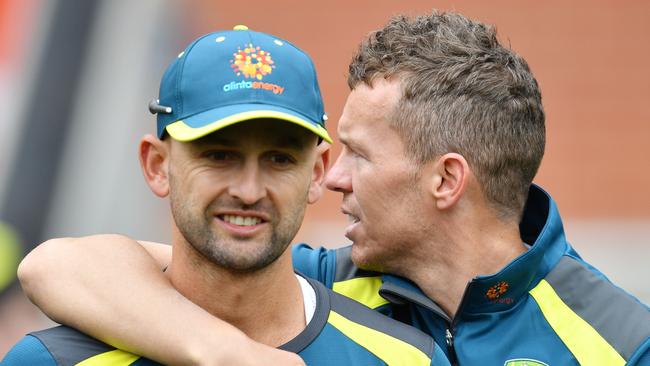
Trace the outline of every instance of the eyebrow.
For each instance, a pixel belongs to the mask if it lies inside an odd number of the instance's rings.
[[[285,135],[269,142],[269,146],[294,150],[303,150],[306,145],[305,139],[302,139],[295,136]],[[240,145],[239,141],[236,139],[227,138],[222,136],[212,136],[207,139],[199,139],[193,142],[200,146],[205,146],[216,145],[234,148]]]
[[[351,145],[356,146],[354,140],[351,140],[349,134],[344,131],[338,131],[338,139],[340,143],[344,145],[349,146]]]
[[[339,142],[343,144],[347,145],[348,143],[347,137],[345,135],[339,134],[338,137]]]
[[[220,145],[228,147],[237,147],[237,141],[232,139],[225,138],[222,136],[211,136],[208,138],[202,138],[192,141],[197,145],[203,146],[216,145]]]
[[[275,145],[280,146],[278,147],[286,148],[294,150],[303,150],[305,147],[306,143],[305,139],[301,139],[296,137],[297,136],[284,136],[276,141],[275,140]]]
[[[351,139],[346,135],[339,135],[338,137],[341,144],[348,148],[361,153],[363,154],[368,152],[367,151],[363,145],[353,139]]]

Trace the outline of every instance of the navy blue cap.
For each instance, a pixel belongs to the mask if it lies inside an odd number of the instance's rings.
[[[328,142],[332,141],[325,128],[326,116],[314,66],[308,54],[286,41],[268,34],[252,31],[244,26],[235,26],[235,30],[210,33],[199,38],[189,45],[168,67],[161,81],[158,100],[150,102],[150,110],[157,115],[158,138],[162,138],[165,132],[178,141],[191,141],[233,124],[251,119],[268,118],[287,121],[303,126]]]

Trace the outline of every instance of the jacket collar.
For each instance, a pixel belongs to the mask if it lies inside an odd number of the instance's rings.
[[[468,285],[462,303],[461,314],[467,314],[503,311],[515,306],[550,270],[565,252],[568,246],[565,240],[563,227],[556,204],[548,194],[537,185],[531,185],[520,227],[521,239],[532,246],[529,250],[518,257],[495,274],[475,277]],[[414,303],[441,315],[449,321],[449,317],[411,281],[393,275],[383,274],[379,294],[390,302],[397,304]]]

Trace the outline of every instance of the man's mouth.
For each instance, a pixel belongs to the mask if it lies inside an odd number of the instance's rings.
[[[233,225],[242,226],[254,226],[259,224],[263,222],[262,218],[251,216],[246,216],[227,214],[217,216],[223,221]]]
[[[360,221],[361,221],[359,217],[351,213],[347,210],[342,208],[342,212],[347,216],[350,225],[346,227],[345,231],[345,235],[346,237],[354,242],[354,240],[352,236],[354,231],[360,224],[361,226]]]
[[[345,214],[347,215],[349,222],[354,224],[355,223],[359,222],[360,220],[359,218],[349,213]]]

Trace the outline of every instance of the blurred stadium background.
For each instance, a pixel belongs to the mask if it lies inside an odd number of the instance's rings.
[[[568,237],[585,258],[604,271],[615,282],[648,303],[650,299],[650,161],[650,42],[650,2],[644,1],[472,1],[312,1],[104,0],[0,0],[0,222],[0,306],[0,358],[26,331],[48,326],[48,320],[27,302],[14,281],[16,262],[33,246],[47,238],[113,232],[150,240],[169,242],[167,203],[155,198],[143,183],[136,157],[138,141],[142,134],[154,131],[154,118],[147,112],[146,103],[157,94],[158,80],[169,61],[191,40],[201,34],[241,24],[285,38],[307,51],[314,58],[330,119],[329,130],[334,132],[348,90],[345,82],[348,62],[362,36],[384,24],[391,15],[428,13],[431,9],[452,10],[497,26],[502,40],[527,59],[542,87],[547,118],[548,144],[545,158],[536,181],[554,196],[564,217]],[[297,240],[317,245],[339,246],[347,242],[341,232],[346,223],[338,209],[340,196],[331,193],[311,208]]]

